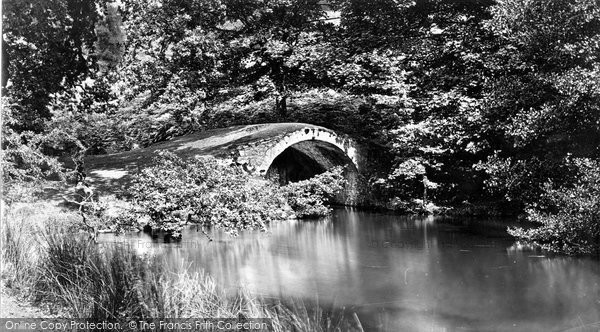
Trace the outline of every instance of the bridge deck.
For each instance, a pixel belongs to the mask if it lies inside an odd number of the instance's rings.
[[[196,155],[211,155],[219,157],[229,157],[241,146],[253,145],[270,140],[277,140],[281,137],[307,127],[330,131],[323,127],[302,123],[273,123],[239,126],[210,130],[182,136],[141,149],[106,155],[91,156],[86,159],[86,166],[88,170],[89,182],[101,192],[120,192],[122,186],[128,184],[130,180],[130,175],[149,165],[159,150],[173,151],[182,157],[190,157]]]

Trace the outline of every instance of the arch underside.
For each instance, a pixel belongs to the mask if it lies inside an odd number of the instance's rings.
[[[277,180],[282,185],[307,179],[324,172],[336,166],[345,166],[344,175],[347,181],[345,188],[334,200],[336,204],[353,205],[356,199],[356,189],[358,174],[356,166],[346,153],[336,146],[328,142],[316,140],[308,140],[296,143],[290,146],[274,158],[266,173],[266,178]]]

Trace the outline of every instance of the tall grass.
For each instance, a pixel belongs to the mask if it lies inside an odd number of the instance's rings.
[[[185,269],[175,272],[166,270],[162,259],[155,256],[140,256],[128,246],[100,246],[92,241],[84,234],[75,232],[70,222],[61,222],[54,218],[45,224],[27,228],[24,218],[5,223],[2,230],[3,260],[8,266],[2,278],[9,277],[20,286],[21,292],[27,294],[35,301],[53,304],[71,317],[101,320],[176,318],[264,318],[271,319],[274,331],[342,331],[361,330],[359,321],[345,314],[343,310],[328,310],[293,299],[267,301],[250,294],[246,289],[240,288],[235,295],[228,295],[213,278],[203,273],[192,273]]]
[[[0,227],[0,242],[2,251],[0,257],[0,276],[7,286],[13,288],[19,288],[31,284],[36,274],[35,269],[42,250],[38,236],[43,225],[50,224],[75,225],[78,218],[74,213],[62,210],[50,204],[35,203],[33,204],[15,204],[9,207],[3,206],[3,218]]]

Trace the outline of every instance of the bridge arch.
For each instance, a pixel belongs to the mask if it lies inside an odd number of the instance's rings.
[[[339,135],[332,131],[324,128],[310,126],[289,133],[272,143],[256,161],[260,161],[255,169],[255,174],[271,179],[278,180],[281,185],[310,178],[336,166],[344,166],[344,176],[347,182],[345,189],[334,198],[337,203],[347,205],[355,205],[358,193],[357,189],[359,169],[358,156],[356,144],[350,137]]]
[[[261,159],[262,160],[256,170],[256,173],[263,176],[267,175],[269,169],[273,164],[276,158],[280,156],[287,150],[296,146],[303,146],[302,142],[312,142],[317,146],[324,147],[329,145],[337,148],[338,152],[342,152],[352,164],[358,172],[359,168],[356,144],[353,140],[345,136],[341,136],[330,130],[320,127],[306,127],[288,134],[267,149]]]

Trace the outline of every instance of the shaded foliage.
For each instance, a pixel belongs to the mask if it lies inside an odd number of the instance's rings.
[[[13,112],[20,106],[9,98],[2,97],[2,118],[3,122],[2,131],[2,194],[4,201],[9,203],[16,200],[21,200],[41,190],[41,186],[46,180],[53,179],[61,179],[65,175],[63,167],[56,158],[45,153],[44,149],[45,137],[30,131],[23,131],[19,132],[14,129],[12,125],[17,121],[14,117]]]
[[[336,167],[332,169],[306,180],[290,183],[281,188],[283,195],[291,207],[299,218],[321,217],[330,214],[331,210],[327,204],[330,200],[344,188],[345,182],[342,167]]]
[[[600,255],[600,162],[587,159],[575,159],[573,162],[578,172],[578,178],[573,185],[557,187],[551,183],[545,183],[543,197],[538,203],[531,206],[528,210],[528,220],[541,225],[540,227],[529,229],[517,228],[509,229],[510,233],[519,238],[537,243],[549,250],[568,253]]]
[[[6,57],[3,61],[3,73],[7,74],[11,85],[9,92],[14,100],[18,101],[23,110],[14,115],[18,122],[17,128],[39,131],[43,125],[43,121],[51,116],[45,107],[51,99],[51,95],[76,82],[80,76],[88,73],[92,68],[94,60],[88,55],[95,39],[94,26],[97,20],[96,1],[92,0],[10,1],[3,2],[3,49]]]

